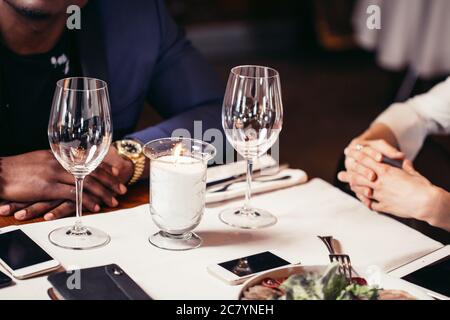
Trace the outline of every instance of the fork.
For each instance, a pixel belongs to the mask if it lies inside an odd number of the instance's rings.
[[[352,268],[351,261],[349,256],[345,254],[330,254],[329,257],[331,262],[335,261],[339,263],[339,272],[346,277],[346,279],[350,282],[354,281],[353,280],[352,273]]]
[[[326,246],[330,254],[329,255],[330,262],[338,262],[339,266],[339,273],[345,276],[348,281],[351,282],[352,280],[352,268],[351,261],[349,255],[343,254],[337,254],[334,248],[333,243],[333,237],[331,236],[318,236],[319,239],[323,241],[323,242]]]

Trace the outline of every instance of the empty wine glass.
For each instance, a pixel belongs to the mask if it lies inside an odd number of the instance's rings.
[[[110,113],[110,105],[107,85],[104,81],[96,79],[79,77],[62,79],[57,82],[48,128],[48,136],[52,152],[60,164],[70,173],[74,175],[76,188],[76,223],[72,226],[59,228],[49,233],[49,240],[54,244],[63,248],[76,249],[88,249],[106,245],[110,240],[109,235],[97,229],[84,226],[81,221],[82,211],[82,202],[83,180],[89,174],[102,162],[110,146],[112,137],[112,127]]]
[[[226,90],[222,112],[222,123],[227,139],[238,153],[247,160],[247,188],[243,207],[227,209],[221,212],[219,216],[224,223],[240,228],[251,229],[266,227],[276,223],[276,217],[266,210],[253,208],[250,203],[251,195],[252,167],[254,160],[267,152],[277,140],[282,128],[283,110],[279,75],[277,71],[269,67],[248,65],[235,67],[231,70]]]

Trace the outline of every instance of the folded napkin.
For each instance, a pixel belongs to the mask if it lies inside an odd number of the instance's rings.
[[[252,183],[252,194],[261,193],[284,188],[303,183],[307,181],[307,175],[304,171],[297,169],[284,169],[273,175],[261,175],[254,179]],[[244,195],[247,188],[246,181],[241,181],[230,184],[225,190],[221,190],[223,187],[214,188],[209,191],[207,189],[206,198],[206,203],[213,203],[240,197]]]

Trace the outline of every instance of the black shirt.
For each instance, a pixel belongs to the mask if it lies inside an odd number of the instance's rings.
[[[0,156],[14,155],[41,149],[49,149],[47,134],[47,129],[53,96],[56,84],[59,79],[74,76],[79,76],[81,73],[72,35],[67,31],[63,35],[53,49],[46,53],[33,55],[19,55],[11,51],[0,42]]]

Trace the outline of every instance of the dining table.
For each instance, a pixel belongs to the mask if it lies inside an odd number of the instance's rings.
[[[204,240],[199,248],[186,251],[168,251],[152,246],[148,240],[158,229],[151,217],[148,202],[148,186],[146,182],[131,187],[127,196],[123,197],[117,211],[104,210],[103,214],[89,214],[83,218],[84,224],[100,228],[111,236],[111,242],[103,247],[90,250],[70,250],[57,247],[48,241],[48,233],[55,228],[70,224],[74,217],[39,223],[39,218],[19,227],[53,257],[59,261],[64,269],[68,271],[116,263],[152,298],[166,300],[230,300],[237,299],[241,286],[229,285],[208,271],[209,266],[222,262],[266,251],[272,251],[289,262],[306,266],[325,265],[329,263],[328,251],[317,236],[333,236],[339,243],[340,249],[351,257],[352,263],[357,269],[374,268],[380,272],[386,273],[444,247],[442,243],[434,240],[388,216],[371,211],[354,198],[341,191],[322,179],[315,178],[298,185],[255,195],[252,203],[257,207],[266,209],[276,215],[278,222],[273,226],[257,230],[238,229],[224,224],[218,217],[222,210],[242,203],[242,198],[207,204],[201,223],[194,231]],[[14,285],[0,290],[0,299],[50,299],[48,292],[51,286],[45,274],[31,279],[16,280]],[[0,219],[0,232],[8,230],[7,225],[16,224],[12,217]]]

